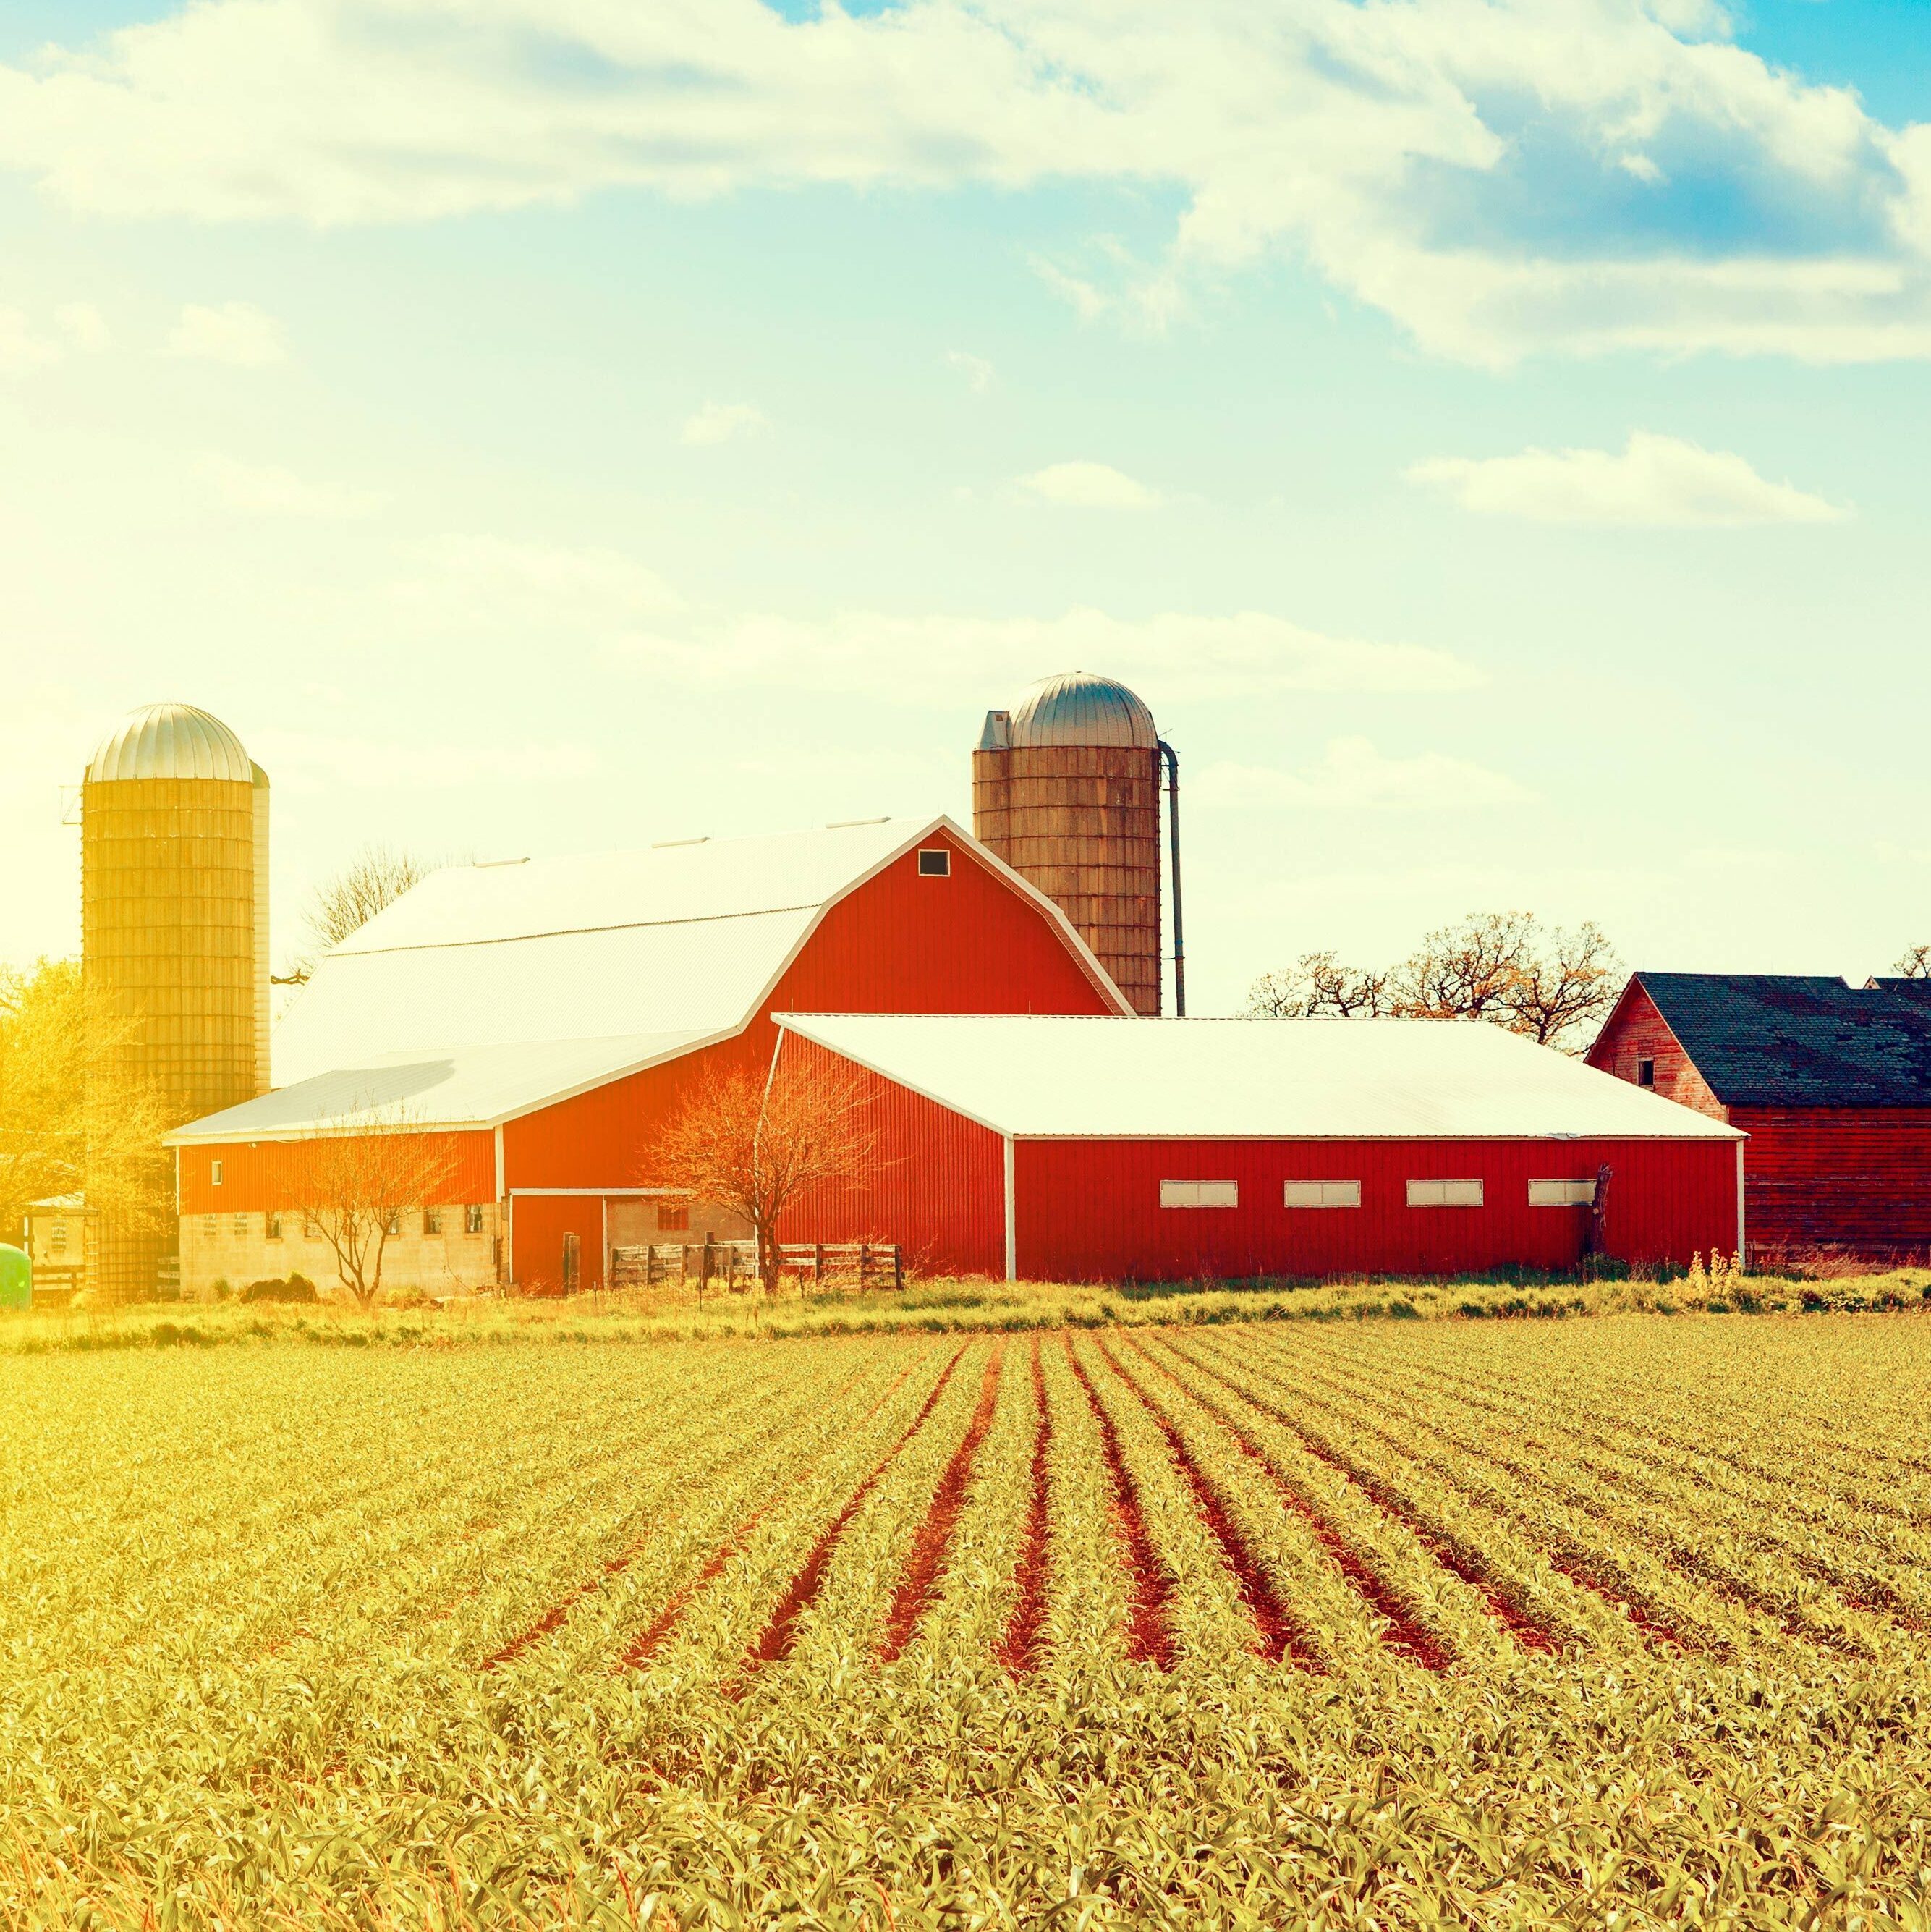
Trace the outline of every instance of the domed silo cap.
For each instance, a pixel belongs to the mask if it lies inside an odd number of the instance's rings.
[[[100,744],[85,771],[87,783],[136,779],[205,779],[254,784],[256,770],[236,734],[220,720],[194,706],[164,703],[136,710]]]
[[[1071,672],[1045,678],[1029,688],[1011,713],[1010,742],[1015,748],[1075,746],[1154,748],[1158,744],[1158,733],[1150,710],[1135,693],[1116,680],[1084,672]]]

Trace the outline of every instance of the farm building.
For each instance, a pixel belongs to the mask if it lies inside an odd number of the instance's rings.
[[[1752,1255],[1762,1259],[1821,1248],[1873,1260],[1912,1258],[1931,1251],[1931,982],[1879,979],[1860,988],[1828,976],[1644,973],[1634,974],[1588,1057],[1591,1065],[1747,1131],[1746,1202]]]
[[[325,1282],[334,1273],[331,1254],[304,1209],[322,1140],[406,1132],[433,1154],[441,1178],[395,1228],[389,1278],[437,1291],[506,1280],[533,1289],[562,1286],[567,1266],[586,1288],[602,1280],[607,1250],[685,1226],[693,1204],[652,1184],[646,1168],[651,1132],[703,1067],[722,1062],[768,1066],[777,1036],[772,1015],[787,1010],[1124,1014],[1128,1004],[1059,909],[954,823],[941,816],[571,858],[446,868],[433,874],[327,955],[276,1033],[277,1090],[194,1122],[175,1134],[184,1293],[298,1270]]]
[[[863,1189],[826,1192],[802,1204],[787,1229],[789,1239],[832,1243],[886,1226],[936,1270],[1061,1280],[1464,1273],[1512,1264],[1561,1270],[1594,1251],[1634,1263],[1686,1263],[1698,1252],[1733,1252],[1741,1241],[1741,1136],[1737,1130],[1480,1022],[1112,1019],[1038,1016],[927,1017],[781,1014],[780,1056],[798,1056],[798,1071],[856,1076],[879,1144],[875,1178]]]

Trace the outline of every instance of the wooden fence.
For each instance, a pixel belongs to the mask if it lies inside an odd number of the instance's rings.
[[[676,1284],[703,1294],[711,1288],[734,1290],[748,1287],[757,1280],[756,1247],[752,1241],[713,1240],[697,1243],[660,1244],[616,1247],[611,1252],[609,1280],[613,1288]],[[815,1285],[844,1280],[863,1289],[874,1287],[904,1288],[904,1264],[901,1249],[895,1244],[857,1242],[841,1244],[780,1244],[780,1270]]]

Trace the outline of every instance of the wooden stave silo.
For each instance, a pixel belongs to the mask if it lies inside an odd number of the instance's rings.
[[[106,743],[90,765],[82,788],[82,974],[90,1009],[129,1034],[113,1055],[116,1072],[156,1092],[170,1128],[251,1098],[266,1088],[267,976],[265,844],[268,781],[224,725],[186,706],[151,706]],[[123,1302],[152,1296],[162,1256],[175,1250],[176,1233],[105,1211],[98,1218],[88,1285],[103,1301]]]
[[[1042,681],[1013,713],[991,712],[973,760],[974,833],[1031,884],[1059,905],[1138,1013],[1152,1016],[1162,1011],[1159,748],[1150,713],[1124,686],[1078,676]],[[1029,729],[1028,707],[1078,685],[1057,722]],[[1025,742],[1029,736],[1135,738],[1138,742]],[[1104,700],[1099,710],[1080,698],[1093,691]]]

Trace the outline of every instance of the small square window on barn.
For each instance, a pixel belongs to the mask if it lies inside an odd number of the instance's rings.
[[[383,1219],[383,1232],[385,1236],[392,1237],[399,1236],[401,1231],[401,1212],[400,1209],[391,1209],[388,1211]]]
[[[283,1216],[279,1212],[270,1211],[265,1215],[265,1238],[268,1240],[279,1240],[283,1238]]]
[[[1640,1087],[1653,1088],[1655,1084],[1655,1060],[1652,1058],[1640,1058],[1636,1064],[1636,1084]]]
[[[443,1231],[443,1211],[440,1207],[425,1207],[423,1214],[423,1232],[427,1235],[440,1234]]]
[[[250,1233],[250,1217],[245,1214],[236,1214],[232,1218],[232,1233],[237,1239],[244,1238]]]
[[[1162,1180],[1160,1184],[1160,1204],[1162,1208],[1234,1208],[1238,1205],[1238,1184],[1232,1180]]]
[[[211,1185],[219,1186],[223,1184],[223,1162],[217,1158],[211,1162]]]
[[[465,1232],[470,1234],[481,1234],[484,1231],[484,1206],[480,1204],[468,1204],[465,1209]]]
[[[322,1238],[322,1230],[317,1220],[313,1215],[304,1213],[302,1228],[303,1238],[308,1240],[316,1240]]]
[[[1532,1179],[1528,1183],[1529,1204],[1532,1207],[1567,1207],[1594,1205],[1597,1183],[1592,1179]]]
[[[917,874],[922,877],[943,878],[950,876],[950,848],[921,848],[917,854]]]
[[[1283,1204],[1288,1208],[1358,1208],[1361,1204],[1361,1183],[1358,1180],[1334,1181],[1288,1181],[1284,1184]]]
[[[1483,1182],[1479,1179],[1461,1180],[1410,1180],[1407,1184],[1407,1204],[1411,1208],[1480,1208],[1483,1205]]]
[[[217,1232],[217,1217],[211,1214],[202,1216],[202,1232],[204,1238],[211,1240],[215,1238]]]
[[[689,1227],[689,1210],[688,1204],[665,1202],[658,1204],[655,1210],[655,1222],[658,1232],[685,1232]]]

